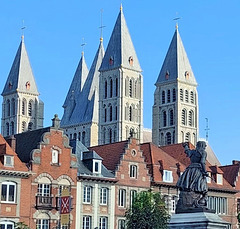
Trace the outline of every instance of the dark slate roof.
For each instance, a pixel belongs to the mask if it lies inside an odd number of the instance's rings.
[[[141,72],[141,69],[131,38],[126,22],[126,21],[123,13],[121,9],[117,19],[109,42],[107,48],[102,64],[100,68],[100,71],[104,71],[117,68],[123,67],[131,69],[137,71]],[[131,66],[129,62],[130,57],[134,58],[133,59],[133,65]],[[110,64],[110,58],[112,58],[112,64]]]
[[[86,80],[81,92],[75,95],[75,93],[72,97],[71,105],[65,109],[63,117],[61,121],[61,126],[64,127],[71,125],[76,125],[81,123],[92,122],[98,122],[98,104],[99,96],[98,98],[99,90],[99,68],[101,64],[104,54],[104,50],[103,45],[101,41],[93,62]]]
[[[2,94],[2,96],[9,94],[17,92],[15,91],[29,93],[36,95],[39,95],[34,77],[30,63],[26,49],[24,42],[24,41],[23,37],[19,47],[13,63],[9,74],[5,85]],[[27,90],[26,83],[29,82],[30,86]]]
[[[18,134],[14,135],[14,136],[16,139],[16,152],[18,156],[21,160],[22,162],[27,163],[32,159],[31,154],[31,153],[33,149],[37,149],[40,147],[38,147],[41,141],[42,142],[43,133],[50,132],[50,127],[46,127],[48,128],[44,128],[31,131],[25,132]]]
[[[80,60],[77,68],[75,74],[68,92],[67,96],[63,105],[64,108],[67,107],[67,106],[70,101],[72,96],[74,95],[78,95],[81,91],[85,82],[89,71],[88,70],[83,53],[82,52],[82,56]]]
[[[83,152],[83,160],[92,160],[90,159],[104,160],[94,151],[86,151],[88,152]]]
[[[190,84],[197,85],[197,83],[195,78],[188,58],[185,50],[179,33],[177,27],[176,29],[170,45],[166,56],[157,80],[156,84],[164,82],[174,81],[179,80],[186,83]],[[189,74],[189,78],[185,76],[187,71]],[[166,79],[166,73],[168,73],[168,79]]]

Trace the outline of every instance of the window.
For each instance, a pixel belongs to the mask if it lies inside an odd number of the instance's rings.
[[[117,97],[118,95],[118,78],[116,78],[115,85],[115,91],[116,89],[115,94]]]
[[[181,121],[182,125],[186,125],[186,111],[184,108],[182,111],[182,123]]]
[[[185,90],[185,102],[189,102],[189,97],[188,92],[189,91]]]
[[[131,190],[130,193],[130,206],[132,206],[137,194],[137,191],[135,190]]]
[[[104,120],[106,123],[107,119],[107,109],[105,107],[104,112]]]
[[[190,132],[186,133],[185,140],[186,142],[190,142],[191,141],[190,138],[190,133],[188,133]]]
[[[14,223],[12,222],[6,221],[2,221],[4,222],[0,222],[0,229],[14,229]]]
[[[100,217],[99,220],[99,229],[107,229],[108,227],[108,218],[106,217]]]
[[[165,91],[162,91],[162,104],[165,104]]]
[[[176,196],[172,196],[171,198],[170,207],[170,211],[171,213],[175,213],[176,205],[177,197]]]
[[[93,173],[101,173],[101,162],[102,161],[98,160],[93,159]]]
[[[225,197],[221,197],[209,196],[208,199],[207,203],[207,207],[212,210],[215,210],[216,212],[216,214],[223,214],[223,215],[227,214],[227,198]]]
[[[59,162],[59,151],[55,149],[52,149],[52,164],[58,164]]]
[[[118,116],[118,107],[116,105],[115,110],[115,120],[117,120]]]
[[[163,111],[163,125],[164,127],[167,126],[167,116],[166,111]]]
[[[82,133],[82,144],[85,145],[85,138],[86,132],[84,130]]]
[[[31,116],[32,116],[32,101],[30,101],[28,105],[28,115]]]
[[[133,84],[132,80],[130,80],[129,85],[129,96],[132,97],[133,97],[133,92],[132,87],[133,89]]]
[[[13,156],[5,155],[4,156],[4,166],[9,167],[13,167],[14,163],[14,157]]]
[[[125,229],[126,228],[125,225],[125,220],[123,219],[119,219],[118,222],[118,229]]]
[[[7,100],[7,116],[10,116],[10,100]]]
[[[169,132],[167,132],[166,137],[166,145],[172,144],[171,143],[171,133]]]
[[[112,137],[112,129],[110,127],[109,132],[109,143],[110,143],[114,142],[111,140],[113,140]]]
[[[30,132],[33,128],[33,123],[31,122],[30,121],[28,125],[28,129]]]
[[[110,98],[112,98],[113,94],[113,82],[111,78],[110,80]]]
[[[24,120],[22,123],[22,131],[23,133],[26,129],[26,122]]]
[[[14,136],[14,122],[12,121],[10,127],[12,136],[13,134]]]
[[[100,190],[100,204],[103,205],[107,205],[108,201],[108,188],[104,187],[103,186]]]
[[[124,189],[119,189],[118,204],[119,207],[125,207],[126,205],[126,190]]]
[[[180,100],[183,101],[183,89],[180,89]]]
[[[38,184],[38,196],[43,196],[47,197],[51,196],[51,188],[50,184]]]
[[[189,111],[188,120],[189,126],[194,126],[193,121],[194,120],[193,115],[193,111],[191,111],[193,110]]]
[[[192,90],[190,93],[190,95],[191,103],[194,104],[194,94]]]
[[[23,99],[22,104],[22,115],[25,115],[26,111],[25,113],[26,105],[26,101],[27,100]]]
[[[222,186],[223,182],[223,175],[221,174],[217,174],[217,184],[221,184]]]
[[[107,79],[105,82],[105,93],[104,97],[107,98]]]
[[[206,177],[207,181],[207,183],[211,183],[211,172],[208,172],[208,176]]]
[[[77,133],[74,133],[73,137],[74,136],[73,138],[76,140],[77,138]]]
[[[174,88],[172,92],[172,101],[175,102],[176,100],[176,89]]]
[[[167,92],[167,102],[170,103],[171,101],[171,93],[169,89]]]
[[[112,121],[112,115],[113,117],[112,113],[113,115],[112,107],[111,105],[110,108],[110,121]]]
[[[163,181],[166,182],[173,182],[173,180],[172,171],[164,170],[163,173]]]
[[[130,165],[130,178],[137,178],[137,166],[135,165]]]
[[[49,219],[37,219],[36,226],[37,229],[49,229],[50,228],[49,225]]]
[[[91,216],[83,216],[83,218],[82,223],[83,221],[82,225],[82,229],[91,229],[92,228],[91,225],[92,227],[91,222],[92,221]]]
[[[83,204],[84,203],[90,204],[91,203],[92,191],[92,187],[90,186],[84,186],[83,200]]]
[[[2,183],[1,194],[1,202],[14,203],[16,202],[16,183],[7,181],[8,182],[4,182]]]
[[[132,121],[132,106],[130,106],[129,109],[129,121]]]
[[[7,136],[10,134],[9,123],[6,123],[6,130]]]
[[[14,117],[15,113],[15,100],[16,99],[12,98],[11,103],[11,108],[12,114]]]
[[[169,112],[169,124],[171,127],[174,123],[173,111],[172,108]]]

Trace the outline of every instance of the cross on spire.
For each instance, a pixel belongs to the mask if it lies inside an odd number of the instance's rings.
[[[86,44],[83,37],[82,39],[82,45],[81,43],[82,51],[82,55],[84,55],[84,47],[87,43]]]
[[[208,132],[210,129],[208,125],[208,118],[204,118],[206,119],[206,129],[205,127],[206,135],[206,141],[208,141],[208,135],[209,137]]]
[[[26,28],[26,26],[24,24],[24,19],[22,22],[22,28],[21,26],[22,34],[22,41],[24,38],[24,31]]]
[[[182,19],[179,17],[178,16],[178,12],[176,12],[176,16],[173,20],[177,21],[176,22],[176,27],[175,25],[176,29],[178,29],[178,20]]]
[[[103,41],[103,28],[107,27],[103,25],[103,9],[101,9],[101,26],[99,27],[100,31],[100,41]]]

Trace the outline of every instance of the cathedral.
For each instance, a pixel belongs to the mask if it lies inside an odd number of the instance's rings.
[[[126,140],[131,136],[139,139],[141,143],[145,141],[143,123],[143,78],[142,71],[127,25],[123,12],[121,7],[105,52],[103,45],[103,40],[101,36],[98,48],[90,69],[88,69],[83,52],[70,86],[63,105],[64,113],[60,124],[67,136],[71,139],[78,139],[87,147],[112,143]],[[161,69],[155,84],[156,88],[154,95],[152,121],[152,143],[161,146],[189,141],[195,144],[198,138],[198,108],[197,83],[192,70],[178,30],[177,26]],[[39,95],[24,42],[23,36],[21,42],[2,93],[3,98],[2,111],[2,135],[6,136],[36,129],[43,127],[43,102],[39,99]]]

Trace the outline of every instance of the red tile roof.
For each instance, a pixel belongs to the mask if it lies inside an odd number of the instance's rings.
[[[230,165],[222,166],[220,167],[223,172],[224,172],[223,175],[226,180],[234,187],[235,187],[236,183],[235,183],[237,179],[239,173],[240,165],[240,164],[232,164],[234,165]]]

